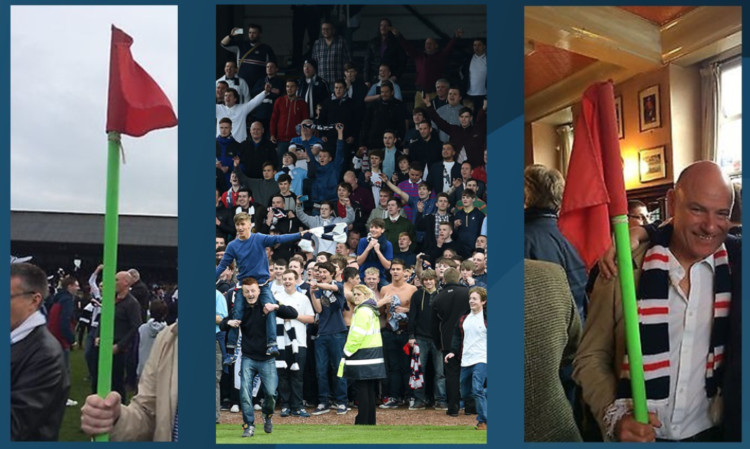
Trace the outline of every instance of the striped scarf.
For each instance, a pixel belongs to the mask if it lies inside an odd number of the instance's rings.
[[[282,324],[277,321],[277,331],[278,341],[283,343],[278,344],[279,354],[276,358],[276,369],[284,369],[288,368],[292,371],[300,371],[299,358],[299,343],[297,338],[296,331],[290,320],[283,320]],[[286,351],[291,351],[292,357],[292,363],[289,367],[286,361],[287,360]]]
[[[657,245],[647,251],[644,258],[639,286],[638,310],[646,390],[646,395],[649,400],[665,400],[669,397],[670,377],[670,353],[668,320],[669,312],[668,301],[669,281],[669,254],[667,248]],[[714,254],[714,287],[713,320],[709,350],[706,360],[705,388],[707,397],[713,398],[721,385],[725,344],[727,340],[728,315],[731,298],[731,280],[726,247],[722,245]],[[631,391],[628,358],[626,354],[621,369],[617,392],[618,399],[633,397]]]
[[[410,356],[410,364],[411,374],[409,378],[409,385],[412,390],[415,390],[424,388],[424,378],[420,361],[420,349],[418,344],[414,343]]]

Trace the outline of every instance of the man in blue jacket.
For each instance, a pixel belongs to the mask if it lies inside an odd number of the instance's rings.
[[[216,269],[216,280],[231,263],[236,260],[238,269],[237,279],[241,283],[244,279],[252,277],[257,281],[260,289],[260,298],[263,305],[275,303],[270,287],[268,262],[265,250],[266,247],[272,247],[277,244],[292,242],[300,239],[303,233],[298,233],[273,236],[249,232],[252,225],[250,215],[241,212],[235,215],[234,221],[237,231],[237,238],[229,243],[222,259]],[[276,357],[279,353],[276,340],[276,320],[275,313],[269,312],[266,322],[267,355]],[[244,305],[243,297],[240,293],[236,297],[232,313],[232,319],[240,319],[243,313]],[[233,347],[236,343],[236,333],[231,331],[227,344]]]
[[[319,207],[320,203],[327,200],[337,201],[337,186],[341,177],[341,173],[344,160],[344,141],[343,137],[344,125],[340,123],[336,123],[336,128],[338,136],[335,159],[328,149],[321,149],[316,153],[317,146],[313,148],[313,155],[319,154],[319,161],[312,157],[309,162],[314,168],[308,172],[316,174],[312,182],[312,186],[310,198]]]

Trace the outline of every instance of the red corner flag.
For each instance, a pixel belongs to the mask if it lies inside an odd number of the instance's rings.
[[[171,127],[178,123],[170,101],[158,85],[138,63],[134,61],[130,49],[134,39],[113,25],[112,32],[110,63],[108,108],[106,130],[108,132],[115,131],[135,137],[140,137],[152,130]]]
[[[611,82],[593,84],[584,93],[581,105],[581,113],[576,123],[574,141],[558,225],[562,233],[578,251],[588,270],[612,243],[609,217],[628,214],[623,174],[623,166],[617,134],[613,86]]]

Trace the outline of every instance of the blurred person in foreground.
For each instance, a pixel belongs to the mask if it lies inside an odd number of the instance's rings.
[[[120,393],[112,391],[104,398],[94,394],[88,396],[81,410],[81,428],[87,435],[92,436],[109,433],[112,441],[178,441],[178,406],[177,402],[178,384],[178,328],[176,322],[158,334],[140,378],[138,386],[138,394],[132,398],[129,405],[121,405]]]
[[[11,364],[10,389],[11,441],[56,441],[65,409],[70,383],[61,345],[46,327],[46,319],[40,310],[48,291],[47,275],[40,268],[28,263],[11,264],[10,279],[10,360]]]
[[[562,267],[555,263],[525,259],[524,264],[524,436],[525,442],[544,441],[582,441],[570,403],[566,399],[565,391],[559,377],[559,367],[570,363],[579,344],[581,333],[581,323]]]

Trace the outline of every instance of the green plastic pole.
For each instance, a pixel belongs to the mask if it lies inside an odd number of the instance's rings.
[[[622,295],[622,304],[625,323],[626,338],[633,404],[633,415],[636,421],[645,424],[649,422],[646,402],[645,383],[639,327],[632,262],[627,215],[619,215],[611,218],[614,230],[620,286]]]
[[[100,334],[97,393],[100,397],[105,398],[111,390],[113,345],[115,295],[115,279],[117,263],[118,228],[119,188],[119,148],[120,134],[116,132],[110,132],[108,136],[108,161],[106,195],[106,204],[104,238],[104,258],[102,304],[99,329]],[[101,434],[94,437],[94,442],[109,442],[109,434]]]

